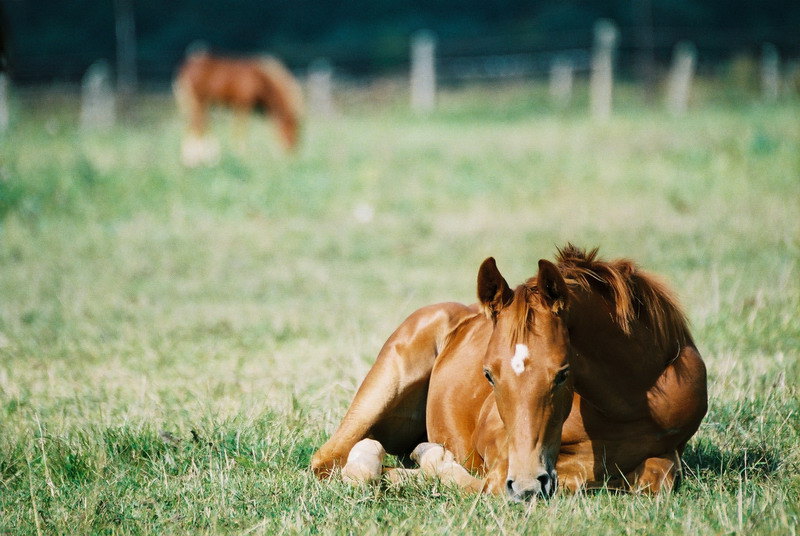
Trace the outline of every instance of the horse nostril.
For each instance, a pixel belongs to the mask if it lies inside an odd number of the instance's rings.
[[[552,487],[552,479],[547,472],[540,474],[537,478],[540,484],[540,494],[546,498],[551,496],[553,491]]]
[[[529,489],[517,490],[514,488],[515,480],[509,478],[506,482],[506,490],[508,495],[513,501],[518,502],[526,502],[530,500],[533,496],[537,494],[537,490],[533,489]]]

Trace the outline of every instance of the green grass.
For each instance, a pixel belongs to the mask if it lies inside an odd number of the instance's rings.
[[[338,120],[309,122],[299,156],[281,156],[272,130],[253,122],[244,156],[228,147],[218,167],[184,170],[177,159],[181,126],[167,97],[150,97],[127,124],[106,135],[78,132],[74,100],[19,102],[11,132],[0,140],[0,533],[389,533],[797,534],[800,515],[800,266],[800,103],[721,105],[706,102],[681,119],[630,102],[607,124],[592,123],[577,109],[558,114],[546,108],[540,94],[519,86],[501,89],[471,88],[444,94],[439,112],[426,119],[406,114],[403,103],[380,94],[354,95]],[[655,498],[600,493],[560,497],[528,508],[491,497],[473,497],[432,481],[396,488],[352,488],[335,481],[319,483],[306,470],[311,454],[333,431],[384,339],[415,308],[442,300],[474,301],[477,266],[492,254],[511,283],[521,281],[566,241],[600,249],[604,257],[629,256],[671,281],[686,307],[698,345],[709,366],[710,409],[685,455],[685,484],[677,494]],[[362,204],[374,208],[374,218],[364,224],[355,215]],[[230,131],[229,117],[221,113],[214,129],[223,136]]]

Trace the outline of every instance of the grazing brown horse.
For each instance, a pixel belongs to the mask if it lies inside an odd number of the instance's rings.
[[[390,453],[419,460],[422,471],[472,489],[506,494],[513,500],[552,496],[558,485],[571,491],[599,487],[655,493],[674,488],[680,474],[680,455],[707,410],[706,371],[675,298],[663,283],[628,259],[606,262],[597,258],[597,249],[588,253],[569,244],[559,251],[556,264],[540,259],[538,274],[512,291],[490,257],[478,270],[478,306],[445,303],[422,308],[405,320],[389,338],[360,387],[337,432],[312,457],[312,470],[322,478],[344,464],[353,448],[353,460]],[[375,477],[350,470],[350,479],[368,481]]]
[[[271,115],[277,123],[284,146],[288,150],[294,150],[298,143],[300,122],[303,108],[302,93],[298,83],[288,70],[276,59],[269,57],[254,59],[240,59],[217,57],[204,52],[198,52],[189,56],[178,72],[173,88],[179,108],[188,120],[189,134],[182,147],[184,162],[188,165],[207,163],[217,157],[218,146],[206,137],[209,106],[216,104],[227,106],[234,110],[237,120],[237,132],[242,138],[245,123],[250,113],[256,111]]]

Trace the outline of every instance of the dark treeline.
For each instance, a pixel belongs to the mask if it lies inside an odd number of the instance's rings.
[[[133,1],[138,69],[141,80],[156,82],[168,81],[189,45],[200,40],[213,50],[230,54],[273,53],[283,57],[292,68],[301,69],[316,57],[327,57],[347,74],[364,75],[395,71],[407,64],[409,36],[419,29],[431,29],[438,37],[440,58],[590,47],[594,22],[600,18],[613,19],[621,29],[621,49],[633,53],[645,47],[654,62],[667,62],[672,46],[681,39],[692,40],[700,50],[700,61],[711,65],[741,53],[757,53],[763,42],[773,42],[784,56],[800,56],[800,2],[793,0],[454,0],[421,1],[351,0],[346,2],[313,0],[173,0],[166,2]],[[115,7],[125,3],[118,0],[6,0],[2,7],[0,36],[6,40],[9,68],[14,79],[21,83],[77,80],[93,61],[103,58],[113,63],[116,56]]]

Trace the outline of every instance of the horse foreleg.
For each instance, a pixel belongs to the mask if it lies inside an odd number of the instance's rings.
[[[287,116],[281,116],[277,118],[280,134],[285,150],[292,151],[296,149],[299,141],[299,122],[295,117]]]
[[[189,167],[195,167],[199,165],[210,165],[214,164],[219,160],[220,154],[220,147],[218,141],[209,135],[197,134],[194,133],[195,127],[192,127],[190,132],[183,140],[181,146],[181,157],[183,164]]]
[[[173,85],[174,94],[179,111],[186,121],[187,132],[183,139],[181,146],[181,159],[185,166],[192,167],[204,164],[213,164],[219,157],[219,145],[213,138],[206,137],[208,109],[208,103],[201,100],[196,94],[189,81],[181,77]]]
[[[423,474],[440,479],[443,483],[454,485],[473,492],[480,492],[485,489],[486,481],[473,476],[455,460],[453,453],[438,444],[425,442],[417,446],[411,456],[418,463]]]
[[[337,431],[312,457],[311,468],[320,477],[328,476],[335,467],[341,467],[351,449],[358,441],[370,437],[380,442],[390,454],[408,455],[418,443],[426,439],[425,409],[429,377],[436,358],[447,337],[462,320],[476,313],[462,304],[446,303],[420,309],[407,318],[388,339],[358,390]]]
[[[187,122],[188,133],[191,137],[202,138],[206,132],[207,126],[208,104],[199,98],[188,81],[180,79],[173,86],[173,90],[180,113],[184,116]]]
[[[507,438],[505,427],[497,409],[493,392],[485,399],[479,415],[478,425],[472,437],[473,446],[483,468],[487,470],[483,491],[497,495],[504,495],[506,491],[506,484],[508,469],[508,454]]]
[[[665,455],[647,458],[638,465],[634,470],[605,481],[586,481],[581,489],[599,489],[604,488],[620,491],[636,493],[655,494],[672,491],[678,485],[681,475],[681,464],[679,452],[677,450]]]
[[[201,138],[206,134],[208,119],[208,108],[200,103],[196,103],[190,108],[189,125],[189,134],[194,137]]]
[[[626,477],[630,483],[630,491],[651,494],[657,494],[663,492],[671,492],[678,484],[682,473],[680,456],[677,451],[658,457],[647,458],[639,467]]]
[[[373,482],[379,480],[382,474],[382,463],[386,453],[382,445],[377,441],[370,439],[364,439],[355,444],[349,454],[345,465],[342,470],[342,477],[344,481],[356,484]]]
[[[238,152],[243,155],[246,151],[246,144],[248,125],[250,112],[249,108],[243,107],[237,107],[234,111],[234,120],[233,137],[235,142],[235,146]]]

